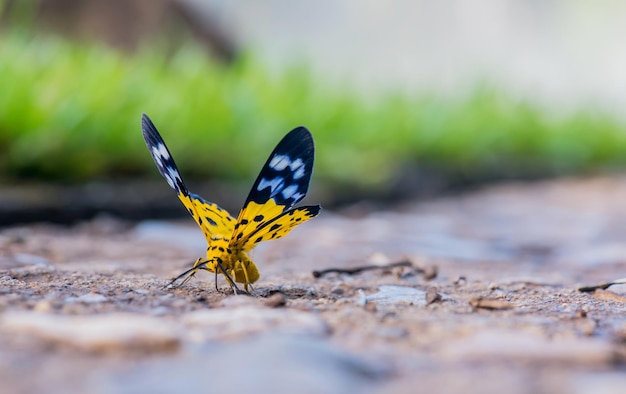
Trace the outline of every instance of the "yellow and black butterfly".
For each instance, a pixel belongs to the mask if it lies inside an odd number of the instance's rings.
[[[297,225],[317,215],[321,209],[320,205],[291,208],[304,198],[308,190],[314,162],[314,143],[311,133],[304,127],[295,128],[278,143],[260,172],[236,220],[227,211],[195,194],[190,193],[183,182],[172,156],[151,120],[144,114],[142,118],[143,137],[160,173],[164,176],[170,186],[176,191],[179,198],[202,230],[208,243],[206,257],[197,259],[191,268],[171,281],[170,286],[183,276],[187,276],[181,285],[187,282],[199,269],[215,273],[217,286],[217,274],[221,272],[235,292],[239,290],[235,282],[243,283],[246,291],[250,285],[259,279],[259,271],[247,253],[262,241],[276,239],[285,236]]]

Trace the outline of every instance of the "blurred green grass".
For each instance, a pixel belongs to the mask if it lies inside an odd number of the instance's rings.
[[[185,178],[253,178],[277,141],[294,126],[305,125],[313,131],[317,146],[316,176],[338,184],[378,187],[391,183],[400,170],[427,168],[447,177],[472,180],[553,175],[618,168],[626,165],[626,126],[611,115],[589,109],[558,115],[531,102],[519,100],[484,83],[454,99],[440,97],[431,92],[406,93],[389,91],[365,96],[347,83],[332,82],[312,73],[304,64],[295,64],[282,73],[271,72],[251,55],[243,56],[234,65],[219,65],[192,43],[164,56],[156,45],[130,57],[101,46],[75,43],[52,37],[44,38],[9,30],[0,35],[0,175],[10,180],[29,178],[63,181],[77,181],[143,176],[158,177],[141,137],[140,115],[147,112],[163,135]]]

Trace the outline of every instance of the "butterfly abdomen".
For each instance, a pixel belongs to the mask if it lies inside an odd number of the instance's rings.
[[[206,258],[208,262],[206,266],[208,271],[222,273],[222,268],[238,283],[252,284],[258,280],[260,276],[258,269],[246,252],[239,248],[233,247],[229,245],[229,239],[225,238],[213,239],[207,249]]]

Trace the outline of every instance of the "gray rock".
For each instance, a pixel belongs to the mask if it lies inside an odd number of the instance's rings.
[[[96,393],[138,393],[142,392],[165,393],[169,392],[262,393],[335,393],[362,392],[389,375],[389,369],[385,364],[368,362],[340,350],[326,341],[289,336],[279,336],[272,334],[234,343],[225,343],[197,348],[189,357],[142,362],[129,370],[112,374],[104,373],[94,377],[91,385]]]
[[[89,293],[82,295],[74,299],[74,302],[93,303],[97,303],[104,302],[108,301],[107,297],[97,293]]]
[[[223,309],[201,310],[188,313],[181,317],[181,321],[193,334],[195,341],[200,339],[204,341],[222,339],[232,339],[255,335],[266,332],[318,336],[326,336],[329,332],[329,328],[323,320],[313,313],[301,311],[249,306],[236,307],[238,308]]]
[[[65,345],[81,350],[101,352],[135,351],[144,352],[155,352],[175,350],[179,345],[179,336],[176,327],[161,319],[144,316],[120,313],[88,316],[68,316],[31,312],[8,312],[3,314],[0,323],[0,330],[31,339],[44,341],[54,344]]]
[[[426,306],[426,293],[427,292],[410,287],[389,285],[378,286],[379,292],[366,296],[359,292],[360,298],[357,303],[360,305],[364,305],[365,303],[374,302],[381,305],[390,304],[396,304],[400,303],[417,305],[422,306]]]

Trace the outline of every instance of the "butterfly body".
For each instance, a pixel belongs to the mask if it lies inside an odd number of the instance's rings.
[[[314,148],[312,136],[306,128],[300,127],[293,130],[280,141],[266,162],[252,188],[236,220],[227,211],[195,194],[188,191],[164,142],[150,119],[144,114],[141,121],[144,139],[157,167],[203,232],[208,244],[206,258],[199,258],[191,268],[172,281],[187,275],[185,282],[199,270],[203,270],[218,274],[223,274],[231,287],[237,289],[235,282],[244,284],[245,289],[260,278],[259,270],[247,253],[260,242],[280,238],[289,233],[295,226],[317,215],[322,207],[318,205],[294,207],[307,193],[313,166]]]

